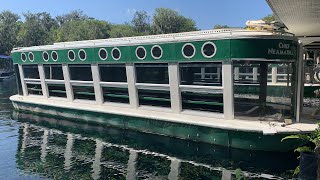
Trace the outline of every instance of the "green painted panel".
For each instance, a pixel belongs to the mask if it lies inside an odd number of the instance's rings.
[[[183,42],[156,44],[145,44],[141,45],[146,49],[146,58],[143,60],[137,59],[135,51],[139,45],[129,46],[118,46],[121,52],[121,58],[118,60],[113,60],[111,52],[114,47],[102,47],[82,48],[86,51],[87,57],[86,61],[81,61],[78,56],[79,49],[73,49],[76,55],[76,59],[73,61],[68,60],[68,51],[71,49],[65,49],[57,50],[59,58],[58,61],[53,61],[51,57],[52,50],[48,50],[50,57],[47,63],[42,57],[42,51],[34,51],[35,59],[32,63],[28,60],[22,63],[21,56],[21,52],[16,52],[12,54],[14,63],[23,64],[37,64],[42,63],[46,64],[59,63],[71,63],[69,64],[78,63],[121,63],[160,62],[188,62],[211,61],[231,60],[229,58],[254,58],[291,60],[297,58],[297,42],[292,40],[272,39],[252,39],[233,39],[213,40],[203,41]],[[213,42],[216,46],[216,53],[213,57],[209,58],[204,57],[202,53],[202,45],[207,42]],[[191,43],[194,45],[196,52],[194,56],[189,59],[184,57],[182,53],[182,47],[187,43]],[[163,54],[160,59],[154,59],[151,55],[151,48],[155,45],[159,45],[162,49]],[[108,53],[108,58],[105,60],[101,60],[98,53],[100,48],[105,48]]]
[[[186,61],[190,62],[195,61],[200,61],[221,60],[228,60],[230,56],[230,40],[216,40],[214,41],[198,41],[192,42],[190,43],[194,45],[196,51],[195,55],[190,59],[185,58],[182,53],[182,49],[186,42],[180,43],[176,43],[175,50],[177,52],[176,55],[175,60],[180,61]],[[202,51],[202,47],[205,42],[213,42],[216,46],[216,54],[211,58],[207,58],[203,56]]]
[[[231,41],[231,58],[254,58],[273,59],[277,59],[290,60],[297,59],[297,42],[289,40],[269,39],[234,39],[232,40]]]

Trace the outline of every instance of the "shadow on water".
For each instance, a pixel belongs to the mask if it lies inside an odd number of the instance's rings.
[[[229,148],[168,137],[112,128],[100,125],[92,125],[55,118],[39,116],[33,114],[12,112],[12,106],[8,97],[15,93],[15,82],[0,84],[0,103],[1,109],[0,116],[0,145],[7,147],[11,144],[16,145],[8,148],[14,155],[6,160],[11,166],[7,167],[6,174],[15,173],[20,173],[20,177],[29,177],[29,179],[47,178],[60,179],[221,179],[223,169],[228,169],[233,175],[237,174],[235,170],[239,168],[253,179],[278,179],[291,176],[291,170],[297,166],[296,156],[292,152],[288,153],[253,151]],[[0,151],[0,157],[7,155],[4,151]],[[8,128],[13,130],[5,136],[8,131],[1,131],[3,129],[8,130]],[[11,114],[14,120],[10,120]]]

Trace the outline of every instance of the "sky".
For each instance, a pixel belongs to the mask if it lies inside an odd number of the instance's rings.
[[[33,13],[40,12],[48,12],[53,16],[65,14],[73,10],[80,10],[89,16],[101,20],[105,20],[112,23],[119,24],[131,21],[134,13],[138,11],[144,10],[152,17],[155,8],[169,8],[177,11],[184,16],[193,19],[196,23],[197,27],[203,30],[208,29],[212,29],[215,24],[227,25],[231,27],[244,27],[247,20],[252,20],[259,19],[267,15],[272,13],[272,12],[265,0],[9,0],[1,2],[0,11],[9,10],[21,16],[25,12],[29,12]]]

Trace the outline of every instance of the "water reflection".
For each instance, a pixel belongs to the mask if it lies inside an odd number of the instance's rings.
[[[290,170],[294,169],[297,164],[296,157],[291,153],[280,153],[258,152],[234,149],[161,136],[116,129],[108,127],[91,125],[59,119],[44,117],[21,113],[14,113],[12,119],[12,105],[8,97],[16,93],[14,80],[0,82],[0,175],[1,179],[122,179],[221,179],[224,170],[229,170],[234,176],[235,170],[239,168],[250,175],[252,179],[260,177],[270,178],[288,177],[292,176]]]
[[[294,154],[288,153],[278,153],[250,151],[237,149],[233,149],[207,144],[142,133],[133,131],[121,130],[107,127],[76,123],[60,119],[36,116],[31,114],[19,113],[14,113],[14,118],[19,120],[22,124],[19,128],[18,149],[16,156],[16,163],[19,169],[28,174],[36,174],[47,178],[62,179],[66,178],[71,179],[187,179],[221,179],[222,174],[222,170],[227,169],[234,175],[237,168],[241,168],[244,172],[249,174],[252,178],[256,177],[275,178],[282,176],[290,176],[289,170],[294,169],[297,164]]]

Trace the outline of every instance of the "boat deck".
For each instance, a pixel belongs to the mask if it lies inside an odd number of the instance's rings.
[[[114,114],[118,115],[131,116],[150,119],[166,121],[177,123],[190,124],[200,126],[231,130],[253,132],[259,132],[266,135],[281,134],[304,133],[314,131],[317,127],[317,120],[313,120],[307,115],[302,116],[300,123],[294,123],[289,125],[285,125],[284,122],[274,121],[243,120],[241,119],[227,120],[223,119],[223,115],[220,116],[216,114],[213,115],[209,113],[190,111],[184,111],[180,113],[173,113],[170,109],[164,108],[141,106],[136,109],[124,104],[107,103],[100,105],[90,101],[80,100],[68,101],[61,98],[52,98],[46,99],[40,96],[31,95],[27,96],[14,95],[9,98],[14,102],[18,102],[23,103],[57,107],[62,108],[80,110],[101,113]],[[36,109],[32,110],[36,112]]]

